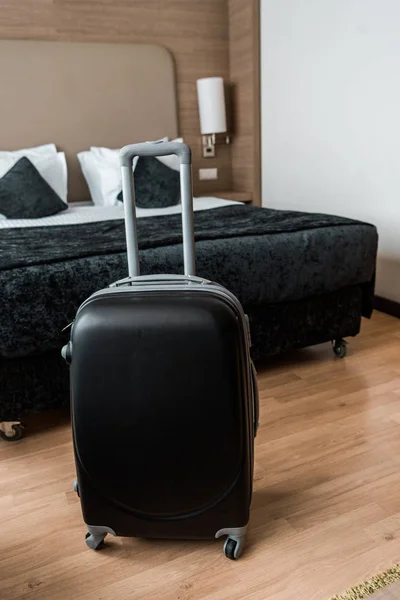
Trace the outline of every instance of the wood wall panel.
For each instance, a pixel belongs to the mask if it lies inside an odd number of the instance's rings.
[[[252,191],[253,197],[253,204],[261,205],[260,174],[260,94],[259,71],[259,0],[228,0],[229,22],[229,69],[234,119],[231,150],[232,156],[232,189],[243,191]]]
[[[229,77],[229,29],[227,0],[0,0],[0,38],[75,41],[139,42],[160,44],[170,49],[176,62],[180,133],[192,147],[194,163],[194,185],[196,194],[231,188],[231,147],[219,146],[216,159],[202,159],[201,154],[201,145],[196,90],[196,78],[222,75],[227,81]],[[199,182],[197,169],[201,167],[218,167],[219,179],[215,182]]]

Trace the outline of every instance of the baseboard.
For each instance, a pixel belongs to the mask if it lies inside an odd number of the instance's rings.
[[[393,301],[379,296],[375,296],[374,301],[374,308],[377,310],[398,318],[400,319],[400,302]]]

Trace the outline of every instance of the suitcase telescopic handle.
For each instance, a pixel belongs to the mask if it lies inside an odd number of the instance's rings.
[[[180,160],[180,164],[186,164],[191,165],[191,152],[190,147],[185,144],[178,142],[167,142],[160,140],[158,141],[146,142],[129,145],[122,148],[120,152],[120,164],[123,166],[130,166],[135,157],[150,157],[172,155],[176,155]]]
[[[137,225],[133,170],[132,165],[133,159],[137,157],[154,157],[174,154],[179,158],[180,166],[180,179],[182,214],[183,249],[184,259],[184,274],[190,276],[195,275],[195,251],[193,217],[191,163],[191,150],[187,145],[177,142],[147,142],[125,146],[120,150],[120,160],[122,176],[122,189],[124,201],[125,221],[129,276],[136,277],[140,275],[139,256],[137,234]]]

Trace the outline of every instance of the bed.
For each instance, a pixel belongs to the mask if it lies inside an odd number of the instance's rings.
[[[238,296],[250,318],[254,359],[286,350],[355,335],[359,332],[361,315],[370,316],[372,308],[377,237],[374,226],[334,216],[262,209],[214,198],[194,199],[197,266],[198,275],[222,283]],[[65,402],[68,398],[68,372],[60,358],[60,349],[68,337],[68,328],[80,303],[93,292],[126,275],[127,269],[122,206],[93,208],[78,205],[59,215],[35,223],[0,221],[0,299],[3,309],[0,324],[0,352],[2,359],[0,368],[1,412],[2,420],[16,420],[22,412]],[[138,228],[142,273],[182,272],[181,239],[179,207],[139,212]]]
[[[358,335],[362,316],[371,316],[377,245],[377,230],[371,225],[329,215],[263,209],[211,197],[194,198],[197,274],[225,285],[240,299],[250,320],[253,358],[258,358],[296,348]],[[127,275],[127,269],[122,206],[93,206],[76,202],[58,215],[34,220],[0,219],[0,422],[18,423],[26,412],[42,410],[68,402],[68,372],[59,351],[68,337],[68,328],[80,303],[93,292]],[[139,68],[135,78],[145,96],[137,100],[137,111],[132,112],[137,132],[127,139],[125,115],[120,121],[112,110],[113,127],[104,119],[98,128],[80,117],[78,129],[69,118],[62,132],[56,123],[46,131],[46,139],[54,140],[65,150],[71,175],[71,200],[83,200],[88,194],[76,165],[76,152],[94,143],[117,147],[127,143],[168,135],[173,138],[178,136],[173,61],[157,47],[147,47],[157,77],[149,79]],[[7,42],[7,52],[25,73],[20,83],[28,86],[33,72],[36,79],[41,73],[41,60],[46,56],[48,70],[56,73],[56,78],[71,77],[70,68],[60,69],[60,64],[74,65],[75,92],[88,87],[88,70],[84,68],[100,55],[113,58],[108,63],[114,86],[126,86],[127,73],[138,61],[132,46],[99,44],[54,44],[49,55],[47,42],[29,42],[29,54],[20,51],[20,42]],[[138,229],[142,273],[182,272],[180,206],[161,209],[141,209]],[[39,142],[37,127],[31,113],[16,133],[12,126],[3,136],[7,147],[23,147]],[[160,107],[154,93],[160,80],[168,71],[161,123],[149,123],[149,116]],[[31,100],[33,114],[43,109],[43,88]],[[93,87],[98,90],[98,77],[105,78],[105,62],[100,73],[91,73]],[[89,114],[91,98],[78,106],[82,114]],[[58,87],[53,79],[50,92],[53,101]],[[102,98],[103,111],[110,111],[109,100]],[[113,66],[118,59],[122,67],[117,76]],[[123,91],[132,95],[124,102],[132,104],[133,89]],[[144,48],[140,45],[137,49],[142,61]],[[10,97],[6,99],[8,110],[12,110]],[[82,70],[76,68],[77,53]],[[60,92],[60,102],[65,102],[65,96]],[[141,109],[146,101],[146,115]]]

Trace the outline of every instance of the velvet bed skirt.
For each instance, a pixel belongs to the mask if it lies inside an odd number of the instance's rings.
[[[261,304],[244,306],[250,320],[253,358],[257,361],[263,357],[280,353],[295,348],[300,348],[325,342],[342,337],[354,336],[359,333],[363,308],[365,313],[365,289],[360,285],[342,289],[338,291],[298,301],[275,304]],[[0,360],[0,420],[20,420],[28,412],[37,412],[64,404],[69,402],[69,379],[68,368],[58,350],[37,355],[18,358]]]

